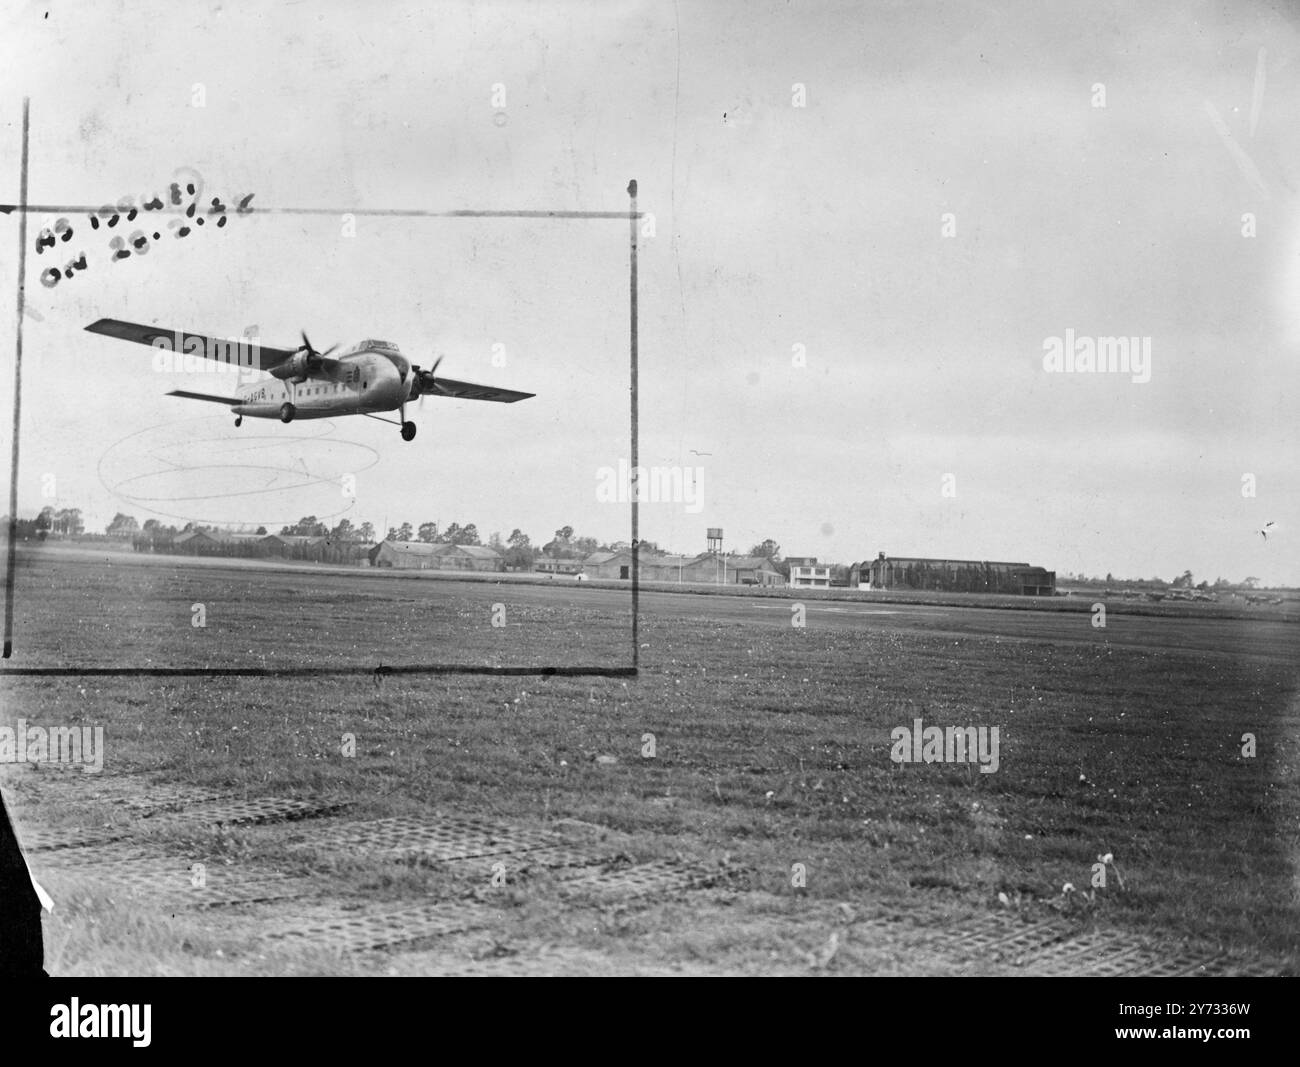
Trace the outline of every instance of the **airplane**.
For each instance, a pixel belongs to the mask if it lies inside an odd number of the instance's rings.
[[[174,389],[166,395],[229,405],[238,428],[245,417],[276,418],[283,422],[358,414],[392,423],[376,413],[399,411],[401,439],[410,442],[416,435],[416,424],[406,419],[406,403],[428,395],[511,403],[536,396],[528,393],[436,376],[440,356],[428,371],[411,363],[394,344],[382,340],[366,339],[331,357],[338,344],[319,353],[302,332],[302,345],[294,349],[266,347],[256,343],[238,342],[102,317],[84,328],[89,332],[180,353],[192,353],[212,360],[268,372],[272,379],[237,385],[234,398]]]

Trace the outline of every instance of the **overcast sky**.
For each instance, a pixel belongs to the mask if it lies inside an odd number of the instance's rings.
[[[79,506],[96,529],[118,512],[277,526],[309,513],[376,523],[474,521],[483,535],[520,526],[540,544],[565,523],[606,541],[630,536],[627,507],[599,500],[600,470],[628,459],[628,233],[625,221],[358,219],[346,235],[348,208],[627,209],[626,182],[638,179],[647,232],[641,241],[640,420],[643,464],[703,468],[703,500],[644,504],[641,535],[681,552],[703,550],[706,526],[721,526],[734,550],[772,536],[787,554],[847,562],[877,554],[1023,560],[1064,571],[1300,582],[1297,369],[1300,348],[1300,80],[1296,20],[1284,4],[380,3],[132,3],[73,10],[60,3],[8,5],[0,40],[0,200],[18,200],[21,97],[31,96],[30,202],[91,205],[164,190],[179,167],[200,172],[206,193],[229,201],[251,191],[256,213],[113,263],[107,232],[72,214],[73,240],[36,256],[41,214],[29,219],[19,510]],[[517,406],[427,399],[414,443],[372,419],[234,425],[219,407],[164,396],[172,388],[229,393],[226,376],[155,373],[148,350],[82,332],[105,315],[223,335],[255,327],[270,346],[390,339],[423,367],[441,353],[447,375],[536,392]],[[1073,335],[1150,339],[1150,375],[1045,371],[1044,344]],[[3,301],[0,396],[12,398],[14,300]],[[14,293],[18,222],[0,216],[0,280]],[[39,272],[84,250],[88,268],[46,289]],[[325,215],[275,214],[285,207],[326,209]]]

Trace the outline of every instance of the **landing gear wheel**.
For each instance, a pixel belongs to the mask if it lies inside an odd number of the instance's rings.
[[[411,441],[416,435],[417,426],[412,422],[408,421],[401,424],[401,436],[404,441]]]
[[[281,405],[279,416],[280,420],[286,424],[292,421],[296,413],[295,405],[287,402]]]
[[[242,416],[237,416],[235,420],[235,424],[236,428],[240,427],[242,424]]]

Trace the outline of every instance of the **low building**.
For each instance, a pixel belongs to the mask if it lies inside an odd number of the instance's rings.
[[[726,559],[726,581],[737,584],[764,586],[781,586],[786,584],[786,579],[768,557],[733,557]]]
[[[850,570],[849,586],[861,589],[907,589],[955,592],[981,592],[1052,597],[1055,593],[1055,573],[1023,562],[961,560],[914,557],[889,557],[881,551],[876,559],[853,564]]]
[[[476,571],[499,572],[505,569],[504,558],[494,549],[487,546],[475,546],[420,542],[408,542],[384,540],[369,551],[369,559],[372,566],[399,569]]]
[[[533,572],[555,576],[560,575],[571,576],[584,572],[584,561],[580,559],[565,558],[561,559],[543,556],[537,559],[533,565]]]
[[[623,580],[631,578],[632,555],[630,550],[606,551],[593,553],[582,561],[582,573],[591,578]]]
[[[695,556],[674,554],[640,553],[637,562],[639,581],[680,584],[743,584],[768,586],[784,584],[785,578],[766,557],[730,557],[706,552]],[[582,572],[590,578],[626,580],[631,578],[633,562],[630,549],[595,552],[582,561]]]
[[[829,588],[831,581],[831,565],[819,565],[816,557],[787,557],[783,562],[789,567],[789,583],[792,587]]]
[[[437,556],[448,546],[432,543],[385,540],[378,543],[369,553],[370,562],[372,567],[399,569],[438,569]]]
[[[447,545],[448,551],[439,557],[443,569],[468,570],[488,572],[505,572],[505,563],[502,554],[490,546],[476,545]]]
[[[325,538],[302,535],[269,534],[262,536],[258,542],[266,555],[297,559],[311,558]]]
[[[210,555],[219,553],[222,544],[221,540],[204,530],[189,530],[176,535],[171,542],[171,551],[200,555]]]
[[[689,556],[678,554],[667,553],[650,555],[642,554],[638,560],[639,576],[642,581],[679,584],[715,580],[711,575],[707,577],[703,575],[700,561],[708,556]]]
[[[692,557],[668,555],[640,559],[640,572],[643,580],[652,581],[706,584],[782,585],[786,580],[768,558],[731,556],[707,552]]]
[[[1031,566],[1016,573],[1021,586],[1020,591],[1022,595],[1033,596],[1055,596],[1056,573],[1048,571],[1041,567]]]

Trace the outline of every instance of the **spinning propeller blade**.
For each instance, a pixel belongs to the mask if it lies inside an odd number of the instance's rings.
[[[304,330],[302,330],[301,334],[303,342],[302,348],[306,351],[310,361],[319,365],[320,362],[338,347],[337,343],[331,346],[322,353],[314,349]]]

